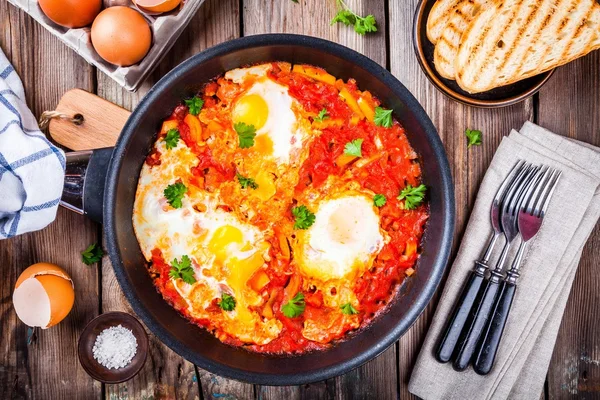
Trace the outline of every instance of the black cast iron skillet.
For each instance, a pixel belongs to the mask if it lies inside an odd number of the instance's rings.
[[[151,89],[131,115],[114,149],[97,150],[92,153],[77,153],[70,157],[72,169],[79,170],[84,178],[81,209],[89,216],[103,222],[107,241],[106,246],[119,283],[136,313],[159,339],[180,355],[199,366],[219,375],[258,384],[273,385],[295,385],[318,381],[348,372],[380,354],[406,331],[426,307],[439,283],[449,256],[454,225],[454,193],[449,166],[441,141],[432,123],[420,105],[404,86],[387,71],[371,60],[349,49],[331,42],[306,36],[271,34],[246,37],[221,44],[192,57],[167,74]],[[404,283],[397,298],[386,313],[378,318],[372,325],[326,351],[291,357],[261,355],[223,344],[210,333],[190,323],[169,305],[156,290],[150,277],[132,227],[132,209],[140,170],[162,122],[182,100],[198,92],[202,85],[214,77],[234,68],[264,61],[285,61],[311,64],[323,67],[338,78],[355,78],[360,88],[376,95],[386,107],[393,108],[396,116],[406,130],[410,141],[422,159],[424,182],[427,186],[431,214],[423,242],[423,253],[416,268],[417,272]],[[67,179],[66,192],[74,188],[72,180]]]

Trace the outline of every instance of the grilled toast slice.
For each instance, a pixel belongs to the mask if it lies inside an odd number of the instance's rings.
[[[428,17],[426,30],[428,39],[434,44],[436,44],[440,37],[442,32],[445,27],[450,15],[450,11],[462,0],[438,0],[433,6]]]
[[[600,47],[600,5],[594,0],[505,0],[495,3],[478,14],[473,20],[463,35],[455,63],[457,83],[467,92],[477,93],[513,83],[541,73],[564,64],[584,55]]]
[[[434,54],[434,64],[438,73],[445,78],[450,79],[455,79],[455,61],[463,34],[473,19],[480,11],[484,7],[493,0],[461,0],[450,12],[448,20],[436,44]]]

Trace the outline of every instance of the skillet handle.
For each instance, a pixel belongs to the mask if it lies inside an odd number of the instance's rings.
[[[103,217],[103,201],[106,176],[109,164],[112,156],[113,148],[104,148],[102,149],[72,152],[66,154],[66,172],[62,196],[60,203],[62,206],[73,211],[87,216],[98,223],[102,223]]]

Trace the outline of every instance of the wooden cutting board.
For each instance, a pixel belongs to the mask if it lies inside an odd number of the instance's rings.
[[[48,129],[51,137],[58,143],[72,150],[87,150],[114,146],[131,112],[127,110],[84,90],[78,89],[72,89],[63,95],[55,110],[69,118],[55,118],[51,120]],[[71,118],[81,115],[84,120],[79,124],[74,123]]]

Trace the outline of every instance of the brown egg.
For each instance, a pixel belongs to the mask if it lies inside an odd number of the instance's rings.
[[[24,270],[17,280],[13,294],[13,304],[17,315],[26,325],[45,329],[55,325],[64,319],[73,307],[75,295],[71,278],[62,268],[50,263],[37,263]]]
[[[95,50],[103,59],[110,63],[120,66],[129,66],[137,63],[144,58],[150,48],[152,39],[151,31],[149,25],[139,12],[127,7],[117,6],[103,10],[95,19],[91,31],[91,40]]]
[[[102,0],[39,0],[38,3],[44,14],[54,22],[62,26],[70,28],[79,28],[91,24],[100,11],[102,4]]]

